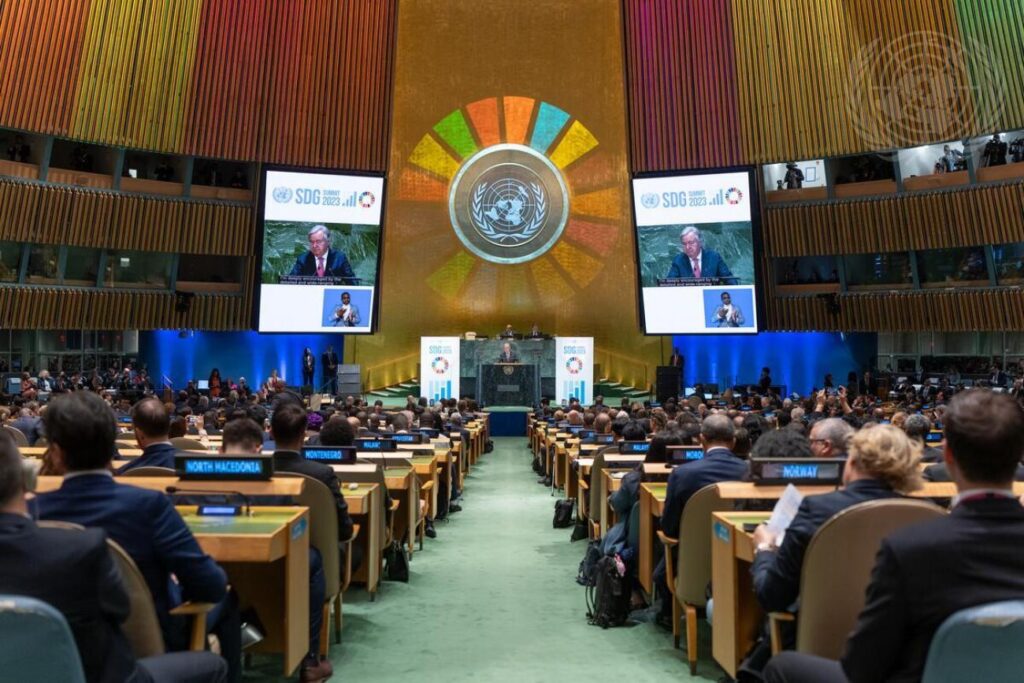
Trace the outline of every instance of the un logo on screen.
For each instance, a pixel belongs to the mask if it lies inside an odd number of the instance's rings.
[[[659,199],[659,195],[655,193],[644,193],[641,197],[641,202],[644,207],[648,209],[653,209],[657,207],[660,203]]]
[[[568,216],[568,193],[562,174],[545,155],[529,147],[516,144],[499,144],[484,149],[470,157],[455,176],[449,194],[449,210],[453,229],[464,245],[475,254],[491,262],[506,264],[526,262],[543,254],[555,244],[563,232]]]
[[[293,192],[290,187],[281,186],[273,188],[272,195],[273,199],[278,203],[287,203],[293,198]]]

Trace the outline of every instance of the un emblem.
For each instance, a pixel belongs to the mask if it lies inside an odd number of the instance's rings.
[[[525,262],[542,255],[556,243],[565,227],[568,214],[568,193],[561,173],[546,156],[529,147],[515,144],[499,144],[484,149],[470,157],[455,176],[449,194],[449,210],[453,229],[466,247],[475,254],[491,262],[506,264]]]
[[[648,209],[656,208],[659,204],[659,195],[655,193],[644,193],[641,197],[641,202],[644,207]]]
[[[278,186],[273,189],[272,194],[274,200],[279,203],[286,203],[290,201],[293,195],[293,191],[289,187],[283,186]]]

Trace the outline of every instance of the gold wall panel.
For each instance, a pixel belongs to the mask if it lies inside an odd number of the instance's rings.
[[[494,335],[508,323],[525,332],[534,322],[550,334],[594,336],[602,375],[643,386],[652,382],[661,340],[640,335],[636,309],[635,252],[629,197],[623,70],[621,6],[616,0],[553,0],[525,3],[515,0],[421,0],[400,3],[399,10],[379,329],[378,335],[347,340],[346,359],[363,365],[366,386],[379,387],[416,375],[420,335],[456,335],[468,330]],[[482,258],[466,247],[455,233],[449,213],[449,191],[456,175],[476,153],[503,142],[532,147],[560,171],[569,197],[568,219],[558,241],[542,254],[519,263],[501,264]]]

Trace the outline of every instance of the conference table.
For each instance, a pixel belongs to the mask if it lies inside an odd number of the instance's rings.
[[[239,596],[241,609],[252,607],[256,611],[265,630],[264,639],[247,650],[256,653],[279,653],[283,655],[283,675],[292,675],[309,649],[309,509],[304,507],[253,507],[251,516],[223,517],[199,516],[194,506],[176,506],[179,512],[203,550],[217,561],[227,573],[229,582]]]

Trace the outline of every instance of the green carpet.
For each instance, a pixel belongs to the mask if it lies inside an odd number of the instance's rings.
[[[586,541],[569,544],[570,530],[551,528],[554,500],[549,489],[537,484],[524,437],[495,438],[495,450],[483,458],[466,482],[462,512],[437,525],[438,536],[413,556],[410,584],[385,582],[375,603],[369,601],[366,593],[357,587],[345,594],[343,643],[331,647],[335,673],[332,681],[580,681],[717,680],[722,671],[711,662],[708,626],[701,624],[701,678],[690,679],[683,649],[673,650],[671,634],[649,623],[605,630],[586,624],[584,590],[573,581]],[[258,658],[256,669],[246,673],[246,681],[277,681],[278,659]]]

